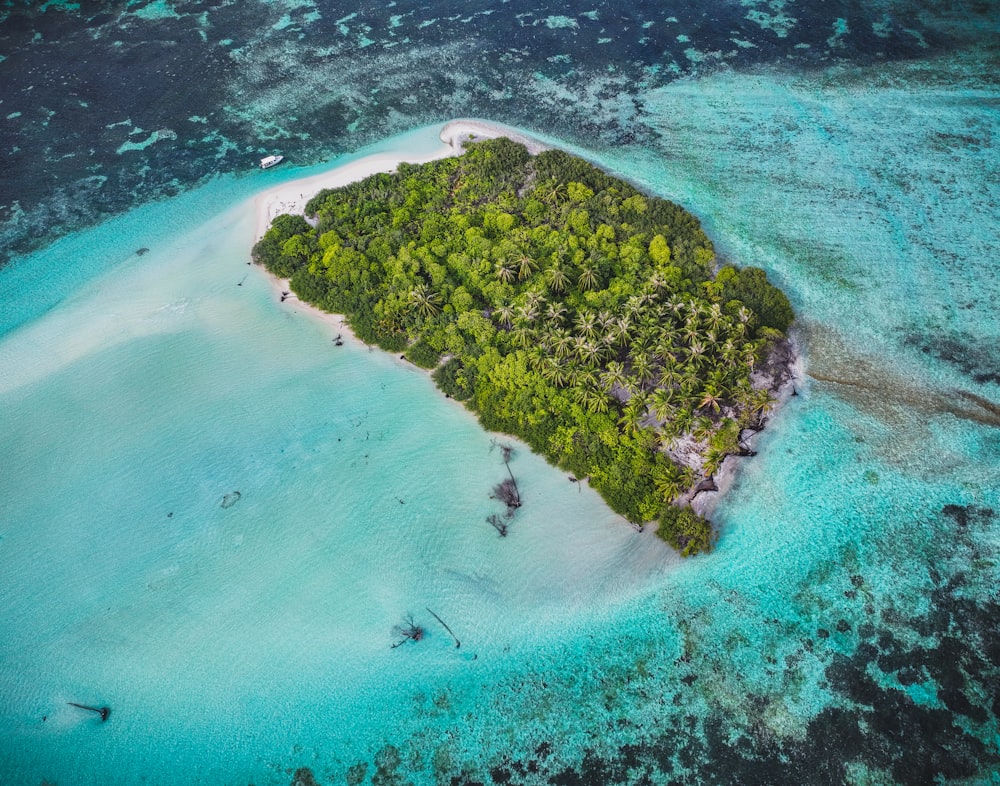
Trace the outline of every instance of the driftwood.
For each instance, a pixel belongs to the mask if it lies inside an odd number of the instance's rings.
[[[515,510],[522,505],[519,489],[509,464],[513,451],[512,447],[493,440],[492,445],[500,448],[505,465],[510,477],[494,487],[490,498],[498,499],[507,505],[507,517],[511,518]]]
[[[408,614],[401,625],[394,626],[393,631],[394,634],[401,637],[399,641],[391,646],[391,648],[396,648],[407,641],[417,642],[423,638],[424,634],[423,628],[415,623],[412,614]]]
[[[100,715],[102,722],[104,722],[108,719],[110,712],[110,708],[106,706],[104,707],[98,708],[80,704],[73,702],[67,702],[67,704],[81,709],[94,712]]]
[[[491,498],[496,499],[506,504],[508,517],[512,516],[514,511],[522,504],[516,484],[512,479],[509,478],[504,480],[493,488],[493,492]]]
[[[505,537],[508,533],[508,526],[509,516],[502,517],[497,514],[492,514],[487,517],[487,522],[496,529],[501,537]]]
[[[428,612],[444,627],[454,640],[456,645],[456,648],[460,648],[461,642],[450,628],[436,613],[429,609],[430,608],[425,607]]]

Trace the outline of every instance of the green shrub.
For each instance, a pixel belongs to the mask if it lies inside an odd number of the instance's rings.
[[[685,557],[711,550],[714,537],[714,533],[709,521],[696,513],[689,506],[681,507],[667,504],[661,515],[657,535],[680,552]]]
[[[768,282],[765,271],[759,268],[749,267],[738,269],[727,265],[719,271],[716,281],[721,287],[723,302],[739,300],[757,316],[756,328],[768,327],[785,333],[794,318],[794,313],[786,294]]]
[[[432,369],[436,367],[440,361],[441,353],[433,348],[423,337],[408,347],[405,351],[406,358],[417,366],[427,369]]]
[[[432,376],[439,387],[445,394],[459,401],[464,401],[470,398],[474,393],[475,368],[465,366],[459,358],[452,358],[435,370]]]

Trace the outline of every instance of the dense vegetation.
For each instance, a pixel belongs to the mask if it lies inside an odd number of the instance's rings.
[[[318,194],[307,204],[307,214],[319,218],[315,229],[298,216],[279,216],[254,250],[254,259],[279,277],[288,277],[298,297],[328,311],[346,314],[357,336],[433,371],[439,387],[474,410],[486,428],[517,435],[552,462],[594,485],[613,509],[637,523],[662,515],[660,535],[687,554],[710,547],[710,525],[692,513],[678,514],[669,505],[738,448],[740,427],[755,422],[770,401],[768,391],[753,388],[750,375],[770,341],[781,336],[794,317],[787,299],[758,269],[725,267],[714,276],[715,254],[697,219],[675,204],[645,195],[578,158],[553,150],[531,157],[522,145],[500,138],[468,145],[465,154],[419,166],[403,164],[396,171]],[[698,442],[701,459],[689,467],[668,456],[670,446],[690,437]]]

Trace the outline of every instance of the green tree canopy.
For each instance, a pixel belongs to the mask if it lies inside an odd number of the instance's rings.
[[[306,206],[318,222],[315,229],[299,216],[279,216],[253,251],[253,259],[278,276],[288,276],[298,297],[327,310],[345,314],[358,336],[432,370],[440,388],[475,411],[484,427],[517,435],[539,453],[579,478],[587,477],[612,508],[636,523],[661,518],[659,535],[687,555],[710,547],[711,528],[689,510],[669,504],[699,478],[690,468],[674,464],[664,450],[679,436],[689,433],[703,445],[707,468],[738,448],[738,425],[768,403],[753,393],[749,374],[771,338],[787,329],[793,317],[788,301],[759,268],[725,268],[713,279],[714,250],[696,218],[671,202],[647,195],[578,158],[554,149],[532,157],[523,146],[503,138],[468,144],[464,155],[399,169],[318,194]]]

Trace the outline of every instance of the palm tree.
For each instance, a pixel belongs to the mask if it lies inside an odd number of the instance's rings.
[[[714,432],[715,425],[711,419],[705,416],[697,416],[692,423],[692,435],[696,440],[701,441],[707,440]]]
[[[632,323],[629,314],[625,313],[616,320],[613,327],[613,334],[617,343],[623,346],[628,343],[632,328]]]
[[[546,317],[548,321],[556,325],[558,325],[562,323],[563,318],[567,312],[566,307],[561,303],[556,301],[549,304],[546,310]]]
[[[606,413],[608,410],[608,397],[597,387],[592,385],[588,385],[582,388],[583,394],[583,398],[582,402],[586,409],[592,413]]]
[[[722,362],[727,368],[734,368],[738,363],[740,356],[739,350],[732,338],[727,338],[720,348],[719,355]]]
[[[592,365],[599,359],[600,353],[600,348],[596,341],[580,336],[576,336],[576,353],[582,362]]]
[[[671,387],[660,387],[653,391],[650,398],[651,411],[656,418],[661,421],[670,421],[676,409],[675,392]]]
[[[692,425],[694,418],[693,412],[689,409],[685,407],[680,407],[675,410],[671,421],[676,434],[682,435],[688,432]]]
[[[525,294],[525,304],[534,309],[540,309],[546,302],[544,295],[540,291],[532,290]]]
[[[571,356],[566,363],[566,378],[567,384],[575,388],[579,385],[581,381],[589,378],[587,371],[574,359]]]
[[[682,494],[686,487],[683,481],[683,473],[677,465],[670,461],[663,463],[657,463],[653,470],[652,477],[656,492],[666,501],[671,501]]]
[[[561,358],[565,357],[570,354],[574,346],[574,338],[567,330],[559,328],[552,333],[551,347],[556,357]]]
[[[495,267],[496,277],[501,281],[508,284],[513,282],[515,278],[515,272],[514,268],[511,264],[498,262]]]
[[[533,345],[536,341],[536,332],[525,326],[521,325],[511,330],[511,339],[515,345],[522,347],[528,347]]]
[[[718,413],[720,410],[720,405],[723,395],[718,386],[709,381],[702,390],[702,397],[698,405],[699,410],[708,407]]]
[[[561,263],[555,262],[546,272],[549,287],[552,292],[557,293],[563,293],[570,284],[570,278]]]
[[[697,395],[700,391],[700,381],[696,370],[690,366],[686,366],[682,368],[678,381],[677,390],[677,394],[680,400],[684,402],[685,406],[692,409],[696,404],[698,399]]]
[[[602,329],[606,330],[614,324],[615,318],[611,312],[607,310],[600,310],[595,317]]]
[[[722,310],[722,306],[718,303],[711,303],[705,313],[705,321],[709,327],[716,330],[722,326],[726,321],[726,317]]]
[[[535,343],[526,349],[526,358],[529,368],[535,371],[541,371],[550,358],[539,344]]]
[[[674,316],[675,320],[680,321],[681,315],[685,309],[685,302],[679,297],[672,297],[666,301],[665,305],[669,312]]]
[[[689,319],[699,320],[703,312],[703,307],[702,302],[692,297],[687,299],[684,304]]]
[[[743,408],[740,420],[747,425],[758,425],[761,419],[773,405],[774,401],[769,391],[765,389],[750,389],[739,394],[739,402]]]
[[[667,345],[658,345],[655,349],[654,353],[655,357],[659,359],[662,365],[661,375],[664,371],[671,374],[677,363],[677,353],[673,346],[669,344]]]
[[[740,305],[736,313],[737,325],[740,335],[745,335],[749,330],[754,316],[753,312],[743,305]]]
[[[701,333],[697,321],[689,318],[685,323],[680,332],[680,336],[689,343],[695,342],[701,338]]]
[[[626,301],[623,308],[623,316],[630,318],[634,318],[643,312],[643,299],[638,295],[631,295]]]
[[[551,357],[547,357],[545,362],[541,368],[541,373],[543,377],[554,384],[558,387],[564,387],[567,383],[569,376],[569,369],[567,363],[557,358]]]
[[[654,369],[652,363],[648,354],[644,352],[634,352],[631,356],[632,371],[640,384],[644,384],[652,380],[654,375]]]
[[[606,370],[600,375],[601,386],[604,391],[609,392],[616,386],[625,387],[628,377],[623,364],[617,361],[612,361],[607,364]]]
[[[530,302],[526,301],[517,307],[516,311],[519,322],[531,324],[538,318],[538,309]]]
[[[655,294],[659,294],[666,288],[667,284],[665,277],[660,272],[654,272],[648,282],[650,287]]]
[[[599,283],[597,275],[596,266],[592,263],[581,266],[577,280],[578,288],[582,291],[594,290],[598,288]]]
[[[631,397],[623,409],[619,422],[626,434],[633,435],[642,430],[642,421],[646,415],[647,405],[647,398],[645,394],[636,394]]]
[[[510,328],[515,315],[515,309],[510,303],[499,306],[493,313],[493,317],[498,321],[500,325]]]
[[[517,276],[518,280],[524,280],[530,277],[537,267],[537,263],[532,258],[526,254],[522,254],[519,258],[518,263],[518,271]]]
[[[699,340],[693,340],[688,347],[688,364],[693,367],[697,368],[705,361],[706,349],[704,345]]]
[[[597,322],[594,313],[590,311],[581,311],[577,313],[576,322],[576,330],[581,334],[589,338],[593,338],[597,333]]]
[[[419,313],[428,318],[432,317],[440,312],[440,295],[432,289],[429,285],[421,284],[412,290],[410,294],[410,302],[415,305]]]
[[[568,196],[564,185],[554,181],[550,181],[539,187],[539,199],[543,202],[552,205],[556,205],[568,199]]]

